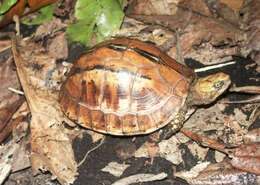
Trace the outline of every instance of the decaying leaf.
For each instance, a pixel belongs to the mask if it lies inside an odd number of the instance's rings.
[[[173,2],[161,0],[159,1],[137,1],[137,3],[131,6],[135,6],[127,11],[127,15],[143,22],[157,25],[157,28],[161,26],[161,29],[170,30],[175,33],[176,30],[181,30],[180,39],[180,43],[182,54],[185,58],[191,58],[201,62],[206,65],[217,63],[220,63],[231,60],[231,55],[239,55],[240,49],[235,45],[239,42],[244,39],[242,32],[237,25],[230,24],[229,22],[214,16],[206,2],[202,0],[195,1],[183,0]],[[176,7],[174,11],[169,11],[170,15],[166,15],[160,12],[160,8],[165,6],[170,7]],[[168,53],[173,58],[177,59],[177,49],[174,43]],[[238,16],[232,16],[236,23],[238,22]],[[161,3],[164,6],[153,6]],[[169,43],[165,40],[165,44]],[[142,6],[144,4],[147,6]],[[214,6],[215,0],[213,4]]]
[[[245,143],[258,143],[256,142],[260,143],[260,129],[254,129],[250,131],[243,137],[245,138],[243,138]]]
[[[8,124],[8,122],[16,111],[22,104],[25,100],[24,98],[15,93],[11,92],[8,88],[20,89],[20,84],[16,73],[13,69],[13,65],[11,60],[8,60],[0,65],[0,95],[0,144],[11,132],[13,127],[12,123]]]
[[[49,56],[51,56],[57,59],[66,59],[68,56],[68,48],[67,41],[65,37],[65,33],[61,34],[57,36],[53,39],[50,42],[47,47],[47,49]]]
[[[243,0],[218,0],[222,3],[225,4],[229,7],[235,10],[240,10],[241,9],[243,4]]]
[[[240,170],[233,168],[227,161],[223,161],[223,162],[215,164],[210,164],[205,167],[207,168],[201,168],[201,170],[194,176],[189,176],[190,172],[186,174],[182,172],[177,172],[176,176],[183,178],[187,181],[192,185],[199,185],[201,184],[206,185],[215,184],[228,185],[233,184],[231,185],[252,184],[256,184],[258,180],[256,176]]]
[[[246,56],[249,55],[254,60],[255,60],[258,65],[257,71],[259,72],[260,70],[260,53],[259,55],[260,47],[260,13],[259,15],[260,2],[257,0],[252,0],[247,3],[240,12],[240,13],[243,17],[242,16],[243,22],[241,23],[241,27],[243,27],[246,31],[246,37],[244,45],[245,47],[244,52]]]
[[[27,130],[23,130],[25,131],[21,134],[14,135],[14,138],[8,142],[4,145],[0,145],[0,157],[1,155],[0,162],[0,184],[2,184],[7,176],[12,172],[10,171],[15,172],[18,170],[22,170],[29,167],[30,165],[29,161],[29,157],[26,149],[26,145],[28,142],[28,137],[26,137]]]
[[[58,95],[57,86],[57,82],[61,80],[63,72],[56,68],[58,68],[55,63],[55,59],[40,52],[43,50],[39,45],[32,43],[30,40],[23,42],[18,41],[19,47],[17,46],[16,39],[13,35],[12,37],[13,45],[12,49],[19,77],[21,83],[32,115],[30,124],[31,136],[31,147],[30,156],[33,172],[37,173],[39,169],[44,171],[47,170],[51,172],[53,176],[58,179],[61,184],[66,184],[71,183],[74,181],[77,174],[77,166],[74,157],[70,139],[66,134],[65,127],[61,124],[64,118],[57,101]],[[28,56],[31,60],[27,61]]]

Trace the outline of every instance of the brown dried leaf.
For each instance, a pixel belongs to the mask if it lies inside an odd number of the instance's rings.
[[[1,64],[0,65],[0,106],[0,110],[8,105],[12,105],[13,103],[18,101],[20,97],[19,96],[19,95],[14,93],[7,89],[10,87],[14,88],[15,89],[20,89],[20,87],[21,87],[18,79],[17,74],[14,69],[14,65],[12,64],[12,60],[9,60]]]
[[[129,10],[127,11],[127,15],[147,23],[154,24],[161,27],[162,29],[173,30],[181,30],[180,39],[179,37],[181,51],[185,58],[191,58],[202,62],[206,65],[225,62],[231,60],[231,55],[240,55],[240,49],[237,43],[244,39],[244,35],[237,25],[234,25],[224,19],[220,19],[214,16],[208,7],[206,1],[200,0],[196,1],[182,0],[177,2],[176,1],[177,11],[170,15],[160,15],[154,14],[150,15],[146,15],[146,11],[150,11],[148,5],[143,7],[142,9],[137,12]],[[176,47],[172,47],[176,42],[171,45],[172,48],[171,48],[168,53],[172,58],[178,59],[176,52]],[[236,23],[238,22],[237,17],[232,15],[227,18],[233,18],[232,21]],[[141,4],[145,3],[150,4],[154,1],[137,1]],[[167,44],[173,38],[168,38],[169,41],[165,41],[164,44]],[[136,6],[139,6],[138,2]]]
[[[178,8],[174,5],[179,1],[175,2],[164,0],[155,0],[157,1],[151,0],[137,0],[135,5],[133,8],[133,12],[134,14],[149,15],[173,15],[176,13],[177,9]]]
[[[65,35],[65,33],[61,33],[63,34],[60,34],[53,39],[48,41],[50,41],[50,42],[47,46],[47,50],[50,56],[51,56],[57,59],[64,59],[68,57],[68,44]]]
[[[244,137],[244,139],[243,137],[245,143],[251,143],[255,142],[256,144],[256,142],[260,143],[260,129],[258,128],[259,129],[254,129],[249,131]]]
[[[243,0],[218,0],[222,3],[225,4],[230,8],[234,9],[234,10],[238,11],[242,8],[243,4]]]
[[[116,162],[110,162],[107,166],[102,169],[101,170],[101,171],[106,172],[107,172],[113,175],[113,176],[120,177],[124,172],[130,165],[123,163],[124,164],[120,164]]]
[[[251,174],[234,168],[226,160],[222,162],[215,164],[211,164],[199,174],[196,178],[186,179],[190,184],[194,185],[205,184],[203,185],[210,184],[215,184],[228,185],[232,184],[233,185],[250,184],[254,184],[256,181],[256,175]]]
[[[8,122],[16,111],[22,104],[25,100],[24,97],[22,97],[15,93],[11,92],[8,88],[11,87],[15,89],[20,89],[20,84],[16,73],[13,69],[14,67],[11,60],[8,60],[0,65],[0,85],[1,83],[0,90],[0,139],[0,143],[5,140],[5,139],[11,132],[13,127],[18,123],[21,118],[8,124]]]
[[[56,85],[60,83],[62,76],[62,69],[56,66],[54,58],[42,54],[42,48],[29,40],[25,42],[18,42],[22,46],[17,52],[15,38],[12,38],[13,46],[12,48],[19,77],[32,115],[30,127],[31,131],[31,151],[30,158],[34,173],[38,172],[38,169],[50,171],[58,180],[61,184],[73,183],[77,174],[77,166],[75,161],[70,138],[66,135],[64,126],[61,124],[64,119],[64,117],[57,100],[58,98],[58,90]],[[31,59],[29,61],[25,60],[29,58]]]
[[[60,31],[66,27],[66,24],[62,23],[61,19],[59,19],[54,17],[49,21],[45,22],[38,27],[35,33],[34,38],[37,41],[42,39],[47,36],[52,37],[53,37],[60,33]]]
[[[4,51],[5,50],[11,46],[11,44],[10,40],[1,40],[0,43],[0,52]]]
[[[253,0],[248,3],[247,4],[240,12],[243,16],[243,22],[241,25],[241,27],[245,28],[246,32],[246,37],[244,45],[246,48],[244,52],[245,52],[245,56],[249,54],[253,60],[255,60],[258,65],[258,66],[257,70],[260,71],[260,56],[259,52],[260,48],[260,13],[259,15],[260,1],[258,0]]]
[[[245,144],[241,145],[237,148],[236,148],[234,153],[230,155],[232,157],[231,164],[235,167],[242,170],[256,174],[260,175],[260,143],[253,143],[249,144]]]

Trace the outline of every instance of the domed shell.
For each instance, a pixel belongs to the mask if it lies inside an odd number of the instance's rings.
[[[195,77],[192,70],[178,63],[153,45],[134,40],[126,39],[116,39],[102,44],[91,50],[87,53],[81,56],[69,73],[68,77],[61,87],[59,100],[63,112],[72,120],[84,127],[103,133],[115,135],[134,135],[150,133],[168,124],[178,113],[185,103],[191,82]]]

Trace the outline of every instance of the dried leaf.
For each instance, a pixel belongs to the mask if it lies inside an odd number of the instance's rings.
[[[61,34],[57,36],[53,39],[50,42],[47,47],[47,52],[48,50],[49,55],[57,59],[64,59],[68,57],[68,49],[67,45],[68,47],[67,41],[65,37],[65,33]]]
[[[102,169],[101,170],[101,171],[110,173],[111,174],[117,177],[120,177],[123,173],[130,165],[124,164],[120,164],[116,162],[110,162],[107,166]]]
[[[220,0],[221,3],[225,4],[230,8],[234,9],[234,10],[238,11],[242,8],[243,4],[243,0]]]
[[[236,149],[234,153],[230,155],[232,157],[231,164],[235,167],[244,170],[248,172],[254,173],[260,175],[260,143],[253,143],[249,144],[245,144],[241,145]]]
[[[248,132],[244,137],[244,139],[243,137],[245,143],[251,143],[255,142],[256,144],[256,142],[260,143],[260,129],[258,128],[259,129],[254,129]]]
[[[18,73],[32,116],[30,125],[31,133],[31,152],[30,156],[33,172],[37,173],[39,168],[44,171],[47,170],[51,172],[53,176],[57,178],[61,184],[66,184],[71,183],[74,181],[77,174],[77,166],[75,161],[70,139],[66,133],[63,125],[61,123],[65,119],[57,101],[58,97],[57,85],[62,78],[62,69],[58,70],[54,58],[42,54],[42,48],[29,40],[25,42],[19,42],[19,44],[23,46],[17,52],[16,45],[16,39],[12,36],[13,45],[12,49]],[[25,60],[29,57],[30,61]]]
[[[175,1],[159,0],[155,1],[143,0],[139,0],[135,2],[137,3],[136,4],[133,9],[134,13],[133,11],[134,14],[151,15],[174,15],[176,12],[178,8],[176,7],[176,3]]]
[[[159,153],[160,157],[164,158],[169,161],[176,165],[180,164],[183,161],[180,149],[177,147],[180,145],[180,141],[176,138],[175,137],[171,137],[171,138],[167,140],[163,140],[163,141],[159,143]]]
[[[191,185],[197,185],[202,184],[206,185],[215,184],[228,185],[233,184],[231,185],[251,184],[255,184],[256,182],[256,176],[252,174],[247,174],[249,173],[233,168],[227,161],[223,161],[223,162],[215,164],[211,164],[209,165],[201,172],[199,174],[196,178],[192,178],[186,179]]]

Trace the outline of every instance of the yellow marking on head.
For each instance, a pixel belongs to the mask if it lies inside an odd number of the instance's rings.
[[[194,90],[192,93],[194,93],[193,96],[194,100],[198,101],[198,98],[202,101],[195,104],[207,104],[212,102],[219,96],[228,88],[231,83],[230,76],[224,73],[220,72],[218,73],[201,78],[199,78],[194,86],[195,93]]]

